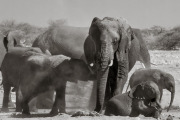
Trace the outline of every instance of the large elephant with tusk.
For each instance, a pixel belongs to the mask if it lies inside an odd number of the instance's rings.
[[[101,111],[103,107],[105,95],[106,93],[108,99],[118,94],[122,94],[123,87],[127,80],[128,74],[128,73],[132,68],[137,60],[143,61],[141,60],[147,61],[146,67],[150,67],[150,60],[149,53],[144,42],[137,42],[138,40],[136,35],[135,35],[133,30],[126,20],[122,18],[118,19],[111,18],[109,17],[105,17],[104,19],[94,18],[92,22],[91,26],[89,30],[89,34],[84,44],[84,50],[87,62],[92,69],[93,70],[94,70],[97,76],[98,85],[97,86],[97,92],[96,111]],[[139,57],[140,49],[142,49],[146,50],[147,51],[143,51],[145,56],[147,56],[145,60],[143,57]],[[143,48],[139,44],[144,44]]]
[[[84,59],[94,72],[97,73],[97,71],[93,68],[99,68],[102,64],[106,64],[113,67],[106,67],[107,70],[104,77],[105,78],[117,80],[115,79],[118,78],[118,82],[114,81],[110,84],[112,86],[119,86],[122,82],[122,84],[119,90],[117,88],[116,92],[111,92],[112,94],[116,94],[121,93],[127,78],[127,74],[131,69],[134,65],[136,61],[140,60],[146,67],[150,67],[150,58],[148,50],[142,37],[139,29],[132,29],[130,26],[119,19],[115,19],[106,17],[102,20],[98,19],[99,18],[94,18],[92,24],[90,28],[85,28],[66,26],[59,26],[51,27],[45,32],[37,37],[32,46],[35,47],[40,47],[43,52],[50,51],[49,55],[50,54],[54,55],[61,54],[71,57],[79,59]],[[106,88],[106,79],[103,83],[98,77],[99,84],[98,89],[98,94],[97,99],[101,101],[100,104],[97,101],[97,107],[96,112],[101,110],[104,99],[104,92]],[[113,52],[108,52],[109,55],[106,55],[104,51],[101,53],[105,55],[101,57],[98,51],[102,48],[104,48],[108,51],[115,51]],[[101,43],[101,42],[106,42],[101,48]],[[108,60],[101,64],[105,60],[111,58],[111,62]],[[99,72],[101,74],[97,74],[99,77],[103,74]],[[102,40],[106,38],[108,42]],[[117,64],[121,62],[123,64]],[[121,68],[121,70],[116,68]],[[99,30],[95,28],[99,28]],[[109,81],[108,83],[107,87],[109,84]],[[112,89],[112,91],[114,90],[116,89]]]

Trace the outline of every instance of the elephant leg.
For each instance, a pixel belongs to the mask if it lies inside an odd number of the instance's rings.
[[[23,109],[22,114],[29,115],[30,115],[29,106],[28,107],[29,100],[28,99],[24,101],[23,100],[22,105]]]
[[[128,77],[128,71],[129,73],[128,65],[129,67],[128,60],[124,60],[124,61],[121,62],[120,60],[118,63],[118,67],[116,81],[116,88],[114,94],[114,95],[121,94],[122,94],[123,89]]]
[[[4,86],[3,84],[4,91],[3,104],[1,111],[8,112],[9,111],[8,107],[9,97],[11,86],[9,84],[5,84]]]
[[[21,103],[19,99],[19,93],[20,92],[16,91],[16,112],[22,112],[22,108]]]
[[[57,115],[58,114],[58,110],[57,103],[58,102],[57,91],[56,92],[55,101],[51,110],[50,115]]]
[[[114,94],[116,87],[116,83],[117,71],[118,67],[117,66],[117,62],[114,62],[114,65],[111,67],[110,68],[108,77],[108,81],[109,85],[108,85],[110,88],[109,87],[110,91],[110,98],[109,99],[113,97],[114,95]]]
[[[141,45],[140,50],[140,54],[141,60],[143,63],[146,69],[147,68],[151,68],[150,57],[149,51],[148,50],[145,44],[143,45]]]
[[[111,97],[111,93],[110,82],[111,78],[108,78],[106,88],[105,95],[105,99],[103,107],[105,107],[102,109],[105,109],[106,104],[109,100]]]
[[[52,115],[57,115],[58,113],[58,109],[60,113],[66,113],[65,108],[66,108],[65,97],[65,87],[67,86],[63,85],[62,87],[56,90],[56,94],[55,101],[53,105],[52,109],[50,113]]]

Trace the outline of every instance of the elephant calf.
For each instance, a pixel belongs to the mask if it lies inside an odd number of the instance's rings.
[[[29,52],[38,53],[42,53],[42,52],[39,48],[31,47],[26,48],[24,47],[16,47],[6,50],[8,51],[5,55],[5,56],[2,62],[1,68],[2,76],[2,83],[4,90],[3,104],[2,107],[1,111],[7,112],[8,110],[8,104],[10,91],[11,87],[12,87],[16,88],[13,90],[17,90],[18,84],[20,80],[20,71],[23,66],[23,62],[24,62],[22,58],[23,58],[24,53]],[[18,111],[19,106],[18,102],[19,103],[17,99],[16,98],[16,111]],[[17,98],[17,96],[15,97]]]
[[[142,83],[133,88],[132,90],[123,94],[118,94],[120,95],[115,96],[108,101],[105,112],[105,115],[116,115],[125,116],[136,117],[140,115],[141,114],[147,117],[151,117],[158,118],[161,113],[162,109],[161,110],[161,105],[159,104],[160,92],[157,85],[153,82],[152,81],[149,81]]]
[[[136,71],[135,71],[130,78],[129,83],[127,88],[127,90],[129,86],[132,88],[140,83],[147,81],[154,81],[158,86],[161,94],[160,99],[161,100],[163,93],[163,89],[166,89],[171,92],[171,99],[169,107],[167,111],[169,111],[170,108],[172,104],[174,99],[175,89],[175,82],[174,77],[170,74],[158,69],[140,69]]]
[[[65,112],[65,92],[66,82],[68,81],[77,82],[77,80],[87,80],[91,77],[91,73],[87,66],[82,60],[70,58],[63,55],[57,55],[51,56],[31,51],[27,51],[22,55],[16,54],[10,53],[12,54],[7,54],[5,58],[6,62],[3,65],[4,72],[2,72],[3,76],[19,78],[18,84],[16,88],[17,89],[17,93],[18,99],[21,103],[23,111],[21,112],[24,114],[30,114],[28,104],[31,99],[35,97],[39,94],[45,92],[49,90],[55,90],[56,92],[55,101],[53,105],[53,107],[50,113],[50,114],[54,115],[59,113],[57,112]],[[13,66],[14,70],[17,67],[18,73],[8,76],[8,71],[11,71],[9,73],[14,72],[12,71],[11,70],[11,66]],[[13,61],[14,57],[21,58],[19,62],[21,63],[14,63],[13,62]],[[21,67],[18,66],[15,66],[19,64],[21,64]],[[6,95],[9,91],[6,90]],[[6,67],[6,71],[5,73],[5,69]],[[3,107],[5,107],[4,105],[3,103]]]

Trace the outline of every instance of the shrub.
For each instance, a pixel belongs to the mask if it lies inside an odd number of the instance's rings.
[[[142,34],[144,34],[143,36],[146,41],[148,48],[152,50],[156,49],[157,50],[172,50],[179,49],[180,47],[180,26],[177,26],[173,28],[168,30],[163,28],[161,32],[158,35],[157,32],[152,32],[152,28],[151,31],[151,32],[147,34],[148,29],[142,30]],[[154,29],[156,31],[158,30],[156,28],[156,30]]]

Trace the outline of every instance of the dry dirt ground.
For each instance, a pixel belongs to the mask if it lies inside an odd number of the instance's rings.
[[[157,68],[165,71],[170,73],[174,76],[176,85],[176,90],[175,97],[172,109],[168,112],[165,111],[167,110],[163,110],[161,117],[162,120],[166,120],[166,118],[170,115],[175,120],[179,120],[180,118],[180,51],[150,51],[151,58],[151,62],[157,65],[152,65],[152,68]],[[78,117],[71,117],[71,116],[66,114],[62,115],[58,115],[53,117],[48,116],[48,112],[51,110],[44,109],[40,109],[39,108],[38,113],[32,113],[32,115],[28,116],[24,116],[19,113],[14,112],[14,109],[10,109],[10,112],[8,113],[0,113],[0,119],[7,120],[22,119],[27,120],[31,119],[42,120],[40,119],[47,120],[130,120],[128,119],[137,120],[143,119],[148,120],[152,120],[155,118],[149,118],[142,116],[140,116],[135,118],[116,116],[100,116],[92,117],[88,116]],[[163,108],[165,108],[169,105],[170,99],[170,93],[166,90],[164,90],[163,98],[161,103]],[[141,68],[141,65],[138,61],[135,66],[129,74],[130,77],[131,75],[136,69]],[[2,106],[2,102],[3,92],[1,89],[0,94],[0,107]],[[124,91],[126,88],[127,84],[126,82],[125,88]],[[12,99],[14,100],[14,93]]]

